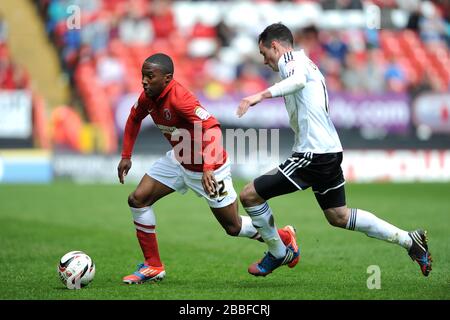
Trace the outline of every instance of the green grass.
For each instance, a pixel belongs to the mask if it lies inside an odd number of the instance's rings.
[[[0,185],[0,299],[259,299],[450,299],[450,184],[346,184],[348,206],[366,209],[405,230],[423,227],[428,230],[431,251],[434,259],[433,271],[428,278],[422,276],[417,265],[408,258],[405,250],[397,246],[369,238],[362,234],[331,227],[324,218],[311,191],[299,192],[270,200],[278,226],[291,224],[296,225],[303,258],[295,269],[283,268],[264,278],[254,278],[247,273],[248,265],[261,257],[266,248],[264,244],[246,239],[228,237],[215,220],[205,202],[190,192],[186,195],[172,194],[156,204],[157,228],[161,256],[166,267],[167,275],[163,282],[134,286],[121,285],[121,277],[132,272],[142,259],[126,200],[135,185],[78,185],[60,182],[50,185]],[[82,290],[66,290],[57,276],[56,265],[61,255],[72,250],[84,250],[95,260],[97,271],[94,281]],[[381,290],[369,290],[366,285],[369,265],[378,265],[381,270]],[[239,180],[235,186],[238,191],[244,186]]]

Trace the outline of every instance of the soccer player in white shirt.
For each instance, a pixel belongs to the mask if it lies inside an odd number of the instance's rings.
[[[324,78],[317,66],[302,51],[294,51],[292,32],[280,22],[267,27],[260,35],[258,41],[260,52],[264,59],[264,63],[274,71],[279,72],[282,80],[269,88],[241,100],[236,114],[241,117],[253,106],[265,99],[283,96],[290,120],[290,124],[295,134],[295,141],[292,156],[269,173],[261,176],[245,186],[240,195],[240,199],[252,222],[270,249],[261,260],[250,265],[248,272],[256,276],[265,276],[281,265],[289,264],[299,252],[285,246],[278,236],[272,212],[267,202],[271,198],[311,187],[320,206],[329,222],[333,226],[363,232],[368,236],[397,244],[405,248],[412,259],[418,263],[424,276],[428,276],[432,268],[432,259],[428,250],[426,232],[420,229],[410,232],[402,230],[377,217],[370,212],[346,206],[345,191],[344,187],[345,181],[341,167],[343,151],[339,138],[329,114],[328,95]]]

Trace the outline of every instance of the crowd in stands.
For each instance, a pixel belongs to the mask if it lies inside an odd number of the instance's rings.
[[[102,132],[102,139],[105,152],[115,152],[117,136],[114,120],[114,113],[119,100],[126,94],[138,94],[141,90],[141,65],[148,56],[157,52],[165,52],[173,58],[175,65],[175,78],[200,96],[219,99],[225,95],[244,96],[266,88],[278,80],[278,75],[262,64],[256,41],[258,35],[267,23],[256,20],[244,12],[233,19],[218,18],[215,14],[203,14],[201,19],[193,20],[192,13],[180,10],[177,1],[167,0],[28,0],[33,2],[43,19],[48,36],[57,49],[64,71],[68,74],[75,93],[83,102],[88,120]],[[326,77],[328,89],[331,93],[374,94],[393,92],[414,95],[424,91],[450,92],[450,2],[443,0],[428,1],[410,0],[296,0],[290,1],[254,0],[253,3],[283,3],[313,4],[325,12],[335,10],[363,10],[367,4],[376,4],[387,17],[391,9],[399,9],[408,13],[404,28],[341,28],[322,28],[316,23],[293,27],[296,49],[302,49],[319,67]],[[27,71],[13,61],[7,45],[8,27],[0,15],[0,89],[30,89],[30,79]],[[80,139],[70,141],[69,137],[79,137],[83,128],[79,114],[69,124],[73,110],[66,106],[54,109],[51,120],[55,128],[69,128],[73,131],[57,130],[68,134],[53,137],[55,143],[65,144],[76,150],[82,150]],[[220,3],[230,3],[234,0],[224,0]],[[241,18],[241,24],[236,23]]]
[[[61,64],[70,77],[73,87],[84,103],[87,118],[104,132],[105,141],[109,141],[107,151],[115,152],[117,137],[114,117],[123,96],[138,95],[141,90],[141,67],[144,60],[153,53],[163,52],[171,56],[175,64],[175,78],[198,95],[219,99],[225,95],[241,96],[251,94],[266,88],[278,80],[278,75],[263,65],[256,41],[258,35],[267,23],[241,9],[235,14],[217,19],[217,12],[202,11],[200,15],[188,7],[181,7],[187,3],[168,0],[33,0],[44,20],[47,32],[60,54]],[[336,0],[314,1],[309,0],[279,1],[255,0],[254,3],[266,3],[285,2],[318,7],[322,12],[361,10],[368,4],[376,4],[384,17],[391,16],[391,9],[400,9],[407,13],[407,20],[402,28],[389,27],[371,28],[322,28],[315,23],[293,28],[296,49],[303,49],[324,73],[330,93],[375,94],[394,92],[415,95],[424,91],[448,92],[450,83],[449,36],[450,32],[449,15],[450,9],[445,1],[391,0]],[[220,2],[210,1],[208,6],[234,2],[225,0]]]
[[[46,23],[48,33],[59,50],[63,65],[72,78],[80,65],[86,62],[91,64],[100,85],[113,100],[122,93],[139,90],[140,76],[139,72],[142,61],[154,51],[168,52],[175,60],[177,78],[194,91],[219,96],[224,93],[246,94],[265,87],[275,80],[274,76],[262,65],[256,49],[250,54],[245,53],[233,58],[233,53],[240,46],[239,40],[245,48],[250,37],[242,37],[243,30],[238,30],[221,21],[215,25],[197,22],[188,32],[179,28],[179,17],[174,14],[174,1],[166,0],[36,0]],[[431,2],[392,0],[371,0],[382,7],[405,7],[411,13],[407,31],[362,30],[321,30],[313,25],[296,30],[296,47],[303,48],[324,73],[331,91],[348,91],[357,93],[402,92],[414,90],[418,86],[428,86],[431,90],[448,91],[450,77],[448,67],[449,25],[448,12],[438,0],[436,5]],[[363,0],[328,0],[320,2],[324,9],[363,9]],[[67,8],[74,3],[81,9],[80,28],[68,29],[67,20],[69,14]],[[426,57],[431,66],[416,65],[412,56],[419,52]],[[391,48],[399,45],[399,51]],[[442,65],[448,70],[439,70]],[[408,48],[416,44],[419,48]]]
[[[47,148],[50,146],[50,139],[49,139],[46,115],[45,101],[42,96],[32,90],[30,76],[27,70],[21,65],[13,61],[13,58],[8,45],[8,25],[6,21],[0,13],[0,91],[19,90],[25,90],[32,95],[32,106],[33,136],[34,146],[38,147]]]
[[[12,58],[8,46],[7,42],[8,32],[8,27],[6,22],[0,14],[0,89],[7,90],[11,90],[30,89],[30,81],[29,76],[26,70],[20,65],[15,63]]]

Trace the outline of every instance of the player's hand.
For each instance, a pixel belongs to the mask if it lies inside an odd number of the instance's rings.
[[[125,183],[124,182],[125,177],[128,173],[128,172],[132,165],[132,163],[131,159],[121,159],[117,169],[118,169],[118,177],[121,184]]]
[[[202,185],[205,192],[206,193],[211,197],[215,197],[217,193],[217,189],[218,185],[216,180],[214,176],[214,172],[212,170],[208,170],[203,172],[202,181]]]
[[[246,97],[241,100],[236,113],[239,118],[243,116],[248,110],[250,107],[258,103],[263,100],[263,96],[262,93],[257,93],[257,94]]]

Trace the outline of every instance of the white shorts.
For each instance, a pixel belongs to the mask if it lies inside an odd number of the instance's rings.
[[[228,159],[221,167],[214,171],[215,178],[219,185],[219,191],[217,197],[212,198],[204,191],[201,180],[203,173],[201,172],[196,172],[185,169],[175,158],[173,150],[167,152],[165,156],[157,160],[150,168],[147,173],[151,177],[172,189],[183,194],[187,192],[188,188],[194,191],[197,195],[205,198],[211,208],[220,208],[225,207],[231,204],[236,200],[237,196],[233,186],[231,174],[230,163]]]

